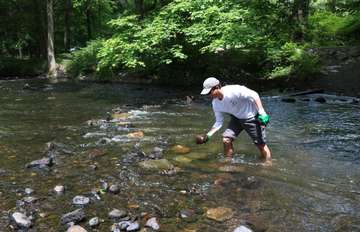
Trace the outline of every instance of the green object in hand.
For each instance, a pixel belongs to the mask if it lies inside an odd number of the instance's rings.
[[[211,136],[210,134],[206,134],[204,137],[204,143],[208,142],[210,140]]]
[[[264,113],[259,115],[258,114],[258,119],[262,125],[267,126],[268,122],[269,124],[270,116],[268,114]]]

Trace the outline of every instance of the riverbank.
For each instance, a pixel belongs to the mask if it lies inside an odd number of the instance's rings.
[[[311,51],[317,54],[321,63],[319,73],[300,78],[295,76],[270,79],[259,78],[254,74],[244,71],[243,68],[236,65],[236,61],[230,60],[222,61],[221,63],[212,61],[206,63],[199,61],[191,70],[184,67],[162,70],[158,75],[150,75],[142,73],[119,73],[115,76],[108,79],[97,79],[94,74],[83,75],[76,78],[77,81],[94,82],[102,82],[125,83],[177,87],[181,89],[187,89],[202,85],[202,81],[209,76],[216,76],[225,84],[238,84],[245,85],[253,89],[260,91],[264,91],[272,89],[277,89],[281,92],[292,91],[301,91],[311,89],[321,89],[325,92],[339,95],[360,96],[360,58],[360,47],[326,47],[314,49]],[[29,71],[28,75],[24,75],[24,68],[17,70],[21,73],[16,74],[14,67],[12,69],[11,75],[6,75],[7,72],[1,72],[3,76],[0,79],[4,80],[19,79],[46,78],[46,74],[40,74],[40,65],[33,65],[35,72]],[[59,78],[63,81],[74,78],[68,76],[63,65],[59,65],[61,74]],[[27,71],[30,65],[25,65]],[[32,62],[25,62],[31,64]]]

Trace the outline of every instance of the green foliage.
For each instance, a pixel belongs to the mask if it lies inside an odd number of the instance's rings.
[[[104,41],[102,40],[93,40],[95,41],[90,41],[86,47],[80,49],[75,51],[71,54],[70,61],[66,63],[66,67],[65,67],[67,71],[70,75],[75,76],[82,75],[95,72],[96,70],[97,63],[98,61],[96,56],[103,45]]]
[[[224,51],[247,49],[265,50],[268,45],[276,43],[280,44],[290,38],[290,34],[286,32],[287,24],[281,17],[287,16],[282,5],[271,1],[255,0],[251,3],[234,1],[210,0],[176,0],[141,21],[134,15],[121,16],[117,19],[111,20],[109,24],[113,30],[113,36],[104,42],[97,56],[98,60],[97,71],[112,72],[118,70],[142,71],[152,72],[162,65],[166,65],[195,57],[202,54],[212,54]],[[273,28],[280,25],[284,28],[279,30],[278,36],[273,35]]]
[[[318,59],[316,55],[311,53],[310,49],[307,49],[306,45],[300,45],[295,43],[289,42],[291,43],[286,43],[279,49],[268,49],[268,58],[273,65],[273,69],[267,75],[269,79],[293,76],[302,77],[306,77],[319,71],[319,64]]]
[[[309,35],[311,40],[315,43],[322,45],[343,45],[349,42],[351,42],[350,38],[359,39],[360,31],[360,13],[334,13],[327,11],[319,11],[310,16],[309,21]]]

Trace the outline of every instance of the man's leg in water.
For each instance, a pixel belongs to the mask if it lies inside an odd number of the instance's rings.
[[[224,154],[228,157],[232,157],[232,156],[234,152],[233,143],[232,144],[233,140],[234,139],[227,137],[223,137],[224,150]]]
[[[270,164],[271,164],[271,152],[267,145],[265,144],[256,144],[256,145],[258,148],[260,152],[261,156],[261,157],[264,161],[265,163]]]

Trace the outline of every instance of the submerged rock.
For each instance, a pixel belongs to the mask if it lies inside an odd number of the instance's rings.
[[[144,136],[144,132],[140,131],[136,131],[138,132],[135,132],[127,134],[127,137],[130,138],[143,138]]]
[[[28,217],[24,214],[19,212],[15,212],[11,215],[11,219],[15,222],[18,227],[23,228],[30,228],[32,225],[32,223],[29,217]]]
[[[95,227],[99,225],[100,223],[100,221],[98,217],[94,217],[90,219],[88,223],[90,227]]]
[[[90,203],[90,199],[88,197],[82,196],[78,195],[80,196],[75,196],[72,201],[73,204],[75,205],[82,206],[86,205]]]
[[[69,227],[67,231],[68,232],[87,232],[87,230],[86,230],[82,227],[78,225],[74,225],[70,227]]]
[[[122,210],[117,209],[113,209],[110,213],[109,211],[109,215],[108,213],[109,218],[116,219],[123,218],[127,216],[127,212],[125,210],[121,209]]]
[[[180,145],[176,145],[172,147],[172,149],[175,153],[180,154],[186,154],[190,152],[190,148],[189,148],[185,146]]]
[[[76,210],[63,215],[60,220],[61,224],[65,225],[66,224],[72,222],[77,223],[81,221],[85,218],[85,213],[83,209],[78,209]]]
[[[54,192],[59,195],[62,195],[64,193],[65,189],[65,187],[61,185],[58,185],[54,187]]]
[[[171,163],[166,159],[159,159],[157,160],[151,160],[143,161],[139,163],[140,166],[146,169],[161,170],[166,170],[173,169],[175,168],[173,164]]]
[[[49,157],[44,157],[44,158],[37,160],[35,160],[27,164],[26,163],[26,168],[37,168],[42,169],[47,168],[53,166],[54,162],[53,163],[53,158]]]
[[[221,207],[217,207],[219,208],[212,208],[207,210],[206,215],[207,218],[220,222],[223,222],[232,218],[233,216],[233,210],[229,208]]]
[[[140,224],[136,221],[134,222],[130,222],[127,228],[126,227],[126,231],[136,231],[140,229]]]
[[[232,232],[252,232],[254,231],[245,226],[241,225],[239,227],[235,228],[236,229]]]
[[[155,219],[155,217],[151,217],[153,218],[148,219],[145,225],[145,226],[150,228],[154,230],[159,230],[160,228],[159,222],[158,224],[156,217]]]
[[[109,191],[111,193],[116,194],[120,192],[120,187],[118,185],[114,184],[110,186]]]

